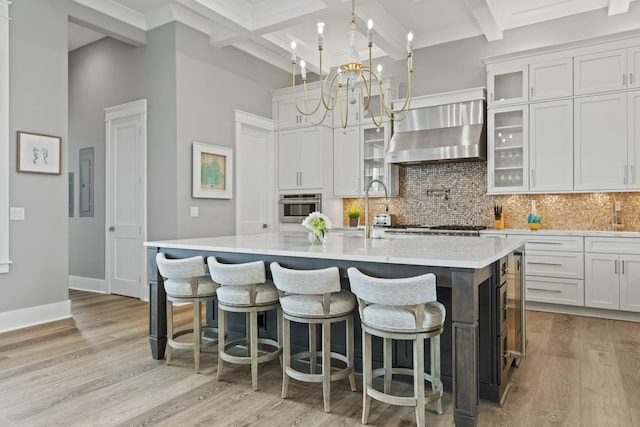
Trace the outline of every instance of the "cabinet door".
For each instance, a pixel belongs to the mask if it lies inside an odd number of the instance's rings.
[[[627,169],[627,93],[608,94],[574,99],[574,127],[575,145],[574,160],[575,174],[574,181],[576,190],[613,190],[626,188],[625,178]]]
[[[618,254],[585,253],[585,306],[590,307],[612,309],[617,310],[620,308],[619,287],[619,274],[620,264]]]
[[[308,126],[321,123],[324,119],[330,126],[331,122],[331,116],[329,112],[325,119],[325,114],[326,110],[322,104],[318,105],[320,101],[320,97],[309,98],[305,99],[302,94],[304,93],[303,88],[298,88],[297,93],[297,102],[293,99],[279,102],[278,113],[278,125],[279,129],[296,128],[294,127]],[[315,112],[310,116],[304,115],[298,111],[298,107],[305,112]]]
[[[361,183],[360,178],[360,128],[357,126],[352,126],[345,129],[338,128],[334,130],[333,151],[334,197],[359,196]]]
[[[359,125],[361,116],[360,97],[360,90],[358,86],[352,93],[350,90],[349,94],[344,93],[344,89],[333,111],[333,124],[334,128],[342,128]]]
[[[628,188],[636,190],[640,189],[640,177],[637,169],[640,164],[640,91],[630,91],[628,94],[628,148],[627,153],[628,157],[627,162],[627,178]]]
[[[628,88],[640,88],[640,46],[636,47],[627,49],[627,60],[628,82]]]
[[[297,162],[297,157],[298,133],[296,129],[279,131],[278,136],[278,177],[279,189],[283,190],[290,189],[297,189],[299,181],[299,172]]]
[[[621,263],[620,280],[620,309],[630,311],[640,312],[640,256],[636,255],[622,255],[620,259]]]
[[[566,59],[541,63],[531,64],[529,67],[529,97],[530,101],[535,101],[553,98],[567,97],[573,95],[573,62],[571,57]]]
[[[537,192],[560,191],[568,191],[573,189],[573,100],[562,100],[533,104],[529,105],[530,115],[530,138],[529,142],[530,156],[529,186],[531,191]]]
[[[515,66],[497,67],[488,72],[488,105],[491,107],[510,104],[526,102],[528,99],[528,68],[525,64],[521,66]]]
[[[300,173],[299,178],[299,189],[317,189],[323,187],[323,135],[324,129],[320,126],[302,128],[298,132],[298,152],[297,159],[298,169]]]
[[[362,153],[363,175],[363,194],[367,189],[372,180],[378,179],[385,183],[388,192],[392,192],[389,187],[388,172],[391,165],[384,163],[384,157],[388,142],[389,129],[390,123],[385,121],[385,124],[379,128],[375,125],[365,126],[361,126]],[[383,187],[377,183],[373,183],[369,189],[369,196],[384,196],[385,194]]]
[[[616,90],[626,89],[627,80],[627,50],[623,49],[608,51],[574,57],[574,94],[579,95]]]
[[[528,106],[516,106],[489,110],[488,115],[488,188],[490,193],[507,193],[522,192],[528,190]]]

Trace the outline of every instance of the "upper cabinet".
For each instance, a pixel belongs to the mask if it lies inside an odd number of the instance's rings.
[[[627,67],[629,75],[628,84],[628,89],[633,89],[640,88],[640,46],[627,49]]]
[[[511,193],[527,191],[528,185],[528,106],[522,106],[506,107],[489,110],[488,115],[488,127],[491,131],[488,135],[488,177],[488,192],[493,193]]]
[[[529,98],[531,102],[535,101],[572,96],[573,92],[572,77],[573,63],[572,58],[565,58],[563,59],[530,64],[529,69]]]
[[[325,138],[327,131],[324,126],[317,126],[298,129],[283,130],[278,133],[278,177],[280,190],[298,190],[323,189],[323,162]]]
[[[580,95],[610,91],[621,90],[626,88],[628,79],[627,68],[627,49],[612,50],[577,56],[574,59],[574,91],[575,95]]]
[[[488,103],[489,107],[495,107],[505,105],[520,103],[528,101],[528,65],[517,65],[515,66],[499,66],[493,69],[488,69]]]
[[[278,103],[278,129],[284,129],[308,126],[312,126],[321,123],[325,115],[326,110],[321,102],[319,97],[305,99],[300,97],[297,103],[290,96],[288,100],[283,100]],[[308,116],[299,112],[298,107],[305,112],[314,112],[314,114]],[[326,114],[330,116],[325,119],[327,123],[332,124],[330,112]]]

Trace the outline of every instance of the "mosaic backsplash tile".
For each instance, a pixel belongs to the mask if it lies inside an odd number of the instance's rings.
[[[462,162],[456,163],[410,165],[400,167],[399,196],[389,199],[389,210],[395,224],[426,225],[481,225],[493,227],[493,205],[498,204],[503,206],[505,229],[527,229],[527,217],[531,209],[531,201],[535,200],[538,215],[542,218],[541,229],[564,230],[613,230],[612,219],[614,203],[620,201],[622,227],[616,228],[627,231],[640,231],[640,192],[610,193],[537,194],[503,195],[487,195],[486,162]],[[364,209],[364,198],[343,200],[344,209],[354,204]],[[383,205],[371,205],[370,210],[370,222],[373,215],[383,213]],[[348,225],[348,218],[344,215],[343,224]],[[371,198],[377,202],[382,200]]]

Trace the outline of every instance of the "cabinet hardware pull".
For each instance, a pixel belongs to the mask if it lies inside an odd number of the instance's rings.
[[[535,187],[535,169],[532,169],[531,172],[532,187]]]
[[[530,89],[530,95],[532,99],[534,96],[534,88],[533,85]]]
[[[625,271],[625,261],[623,260],[621,261],[622,267],[622,273],[623,275],[626,274]]]
[[[624,181],[623,183],[626,185],[628,184],[628,173],[626,165],[623,165]]]
[[[562,293],[562,291],[560,290],[551,289],[537,288],[529,288],[528,286],[527,290],[537,291],[541,291],[558,293]]]
[[[528,261],[528,264],[544,265],[553,266],[562,266],[562,264],[561,263],[557,263],[541,262]]]
[[[302,177],[302,172],[299,172],[300,178],[300,184],[299,184],[302,188],[303,184]]]
[[[614,274],[618,274],[618,260],[615,260],[614,263]]]
[[[623,73],[622,78],[623,76],[622,82],[623,86],[626,86],[626,74]]]
[[[562,245],[562,242],[552,241],[534,241],[530,240],[526,243],[544,244],[553,245]]]

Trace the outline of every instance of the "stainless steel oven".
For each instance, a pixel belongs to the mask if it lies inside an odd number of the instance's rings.
[[[317,193],[315,194],[281,194],[279,201],[279,223],[300,223],[311,213],[316,211],[320,212],[322,208],[322,194]]]

